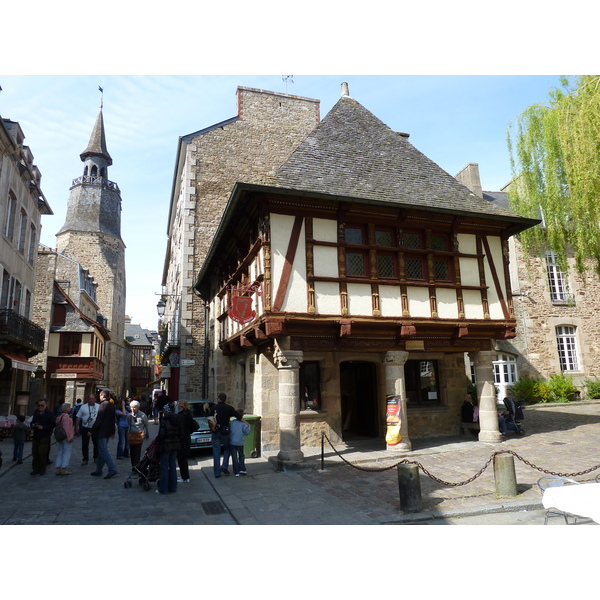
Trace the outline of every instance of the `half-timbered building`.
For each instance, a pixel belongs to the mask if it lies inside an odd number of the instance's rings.
[[[477,376],[482,441],[499,441],[492,362],[493,340],[514,338],[516,324],[509,284],[508,238],[536,223],[481,199],[416,149],[405,134],[394,132],[355,100],[344,90],[339,101],[282,166],[258,181],[235,183],[219,226],[194,286],[206,304],[208,393],[229,392],[234,405],[261,416],[261,449],[276,452],[282,462],[302,461],[303,447],[320,445],[322,432],[334,443],[361,438],[376,438],[389,449],[410,450],[412,438],[456,434],[460,428],[460,408],[466,392],[465,352],[473,359]]]

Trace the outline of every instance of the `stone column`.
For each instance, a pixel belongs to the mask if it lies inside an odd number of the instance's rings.
[[[478,352],[469,353],[469,357],[474,363],[477,393],[479,404],[479,418],[480,426],[479,441],[486,442],[497,442],[502,440],[502,436],[499,430],[498,413],[496,404],[493,367],[492,361],[496,358],[497,353],[489,351],[480,351]]]
[[[387,446],[388,450],[399,451],[409,451],[412,447],[408,433],[407,404],[406,395],[404,366],[409,355],[407,351],[389,351],[384,356],[385,380],[385,387],[386,395],[392,395],[400,397],[401,415],[402,420],[400,432],[403,440],[398,444],[393,446]]]
[[[274,356],[279,375],[278,391],[279,395],[279,416],[280,450],[276,458],[287,463],[303,462],[304,456],[301,450],[299,413],[300,409],[299,368],[303,358],[303,351],[283,350],[277,345]]]

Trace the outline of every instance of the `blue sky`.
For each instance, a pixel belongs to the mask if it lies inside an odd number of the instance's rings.
[[[469,162],[479,163],[483,190],[497,190],[511,179],[506,137],[508,122],[531,104],[544,101],[550,88],[558,84],[558,76],[500,76],[450,75],[368,76],[342,75],[295,75],[286,83],[281,75],[136,76],[104,75],[18,75],[0,76],[0,116],[20,122],[42,177],[42,189],[55,215],[42,220],[42,243],[55,247],[55,235],[64,222],[71,181],[82,174],[83,164],[78,156],[86,147],[101,103],[100,85],[103,89],[104,119],[108,149],[114,161],[108,176],[120,186],[122,199],[122,236],[126,245],[127,311],[133,322],[154,329],[157,323],[155,291],[159,293],[166,247],[166,224],[174,170],[178,138],[236,115],[236,89],[238,85],[283,92],[303,96],[320,99],[322,118],[339,99],[341,82],[349,83],[350,95],[394,130],[409,133],[411,143],[453,176]]]

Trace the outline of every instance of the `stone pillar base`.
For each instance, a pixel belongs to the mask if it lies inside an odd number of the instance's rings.
[[[302,451],[298,450],[285,450],[287,451],[281,450],[277,455],[277,460],[289,463],[304,462],[304,455]]]
[[[478,436],[478,440],[482,442],[501,442],[504,438],[500,432],[496,431],[481,431]]]

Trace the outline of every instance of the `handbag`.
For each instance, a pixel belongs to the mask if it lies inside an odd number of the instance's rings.
[[[62,416],[61,418],[56,426],[55,425],[54,432],[54,436],[56,441],[59,442],[63,441],[67,439],[67,434],[62,424]]]
[[[133,446],[142,444],[145,438],[145,434],[144,430],[137,432],[129,430],[127,437],[127,441],[130,446],[134,445]]]

